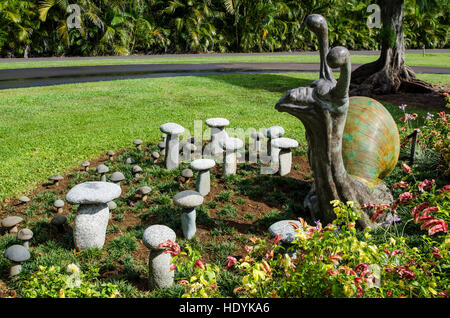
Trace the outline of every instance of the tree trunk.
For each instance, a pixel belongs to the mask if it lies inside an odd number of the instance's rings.
[[[378,2],[381,8],[381,18],[383,25],[381,32],[382,36],[381,50],[381,54],[378,60],[361,66],[352,72],[352,80],[351,95],[357,95],[384,94],[396,93],[401,90],[415,92],[429,93],[434,91],[432,84],[417,79],[413,70],[404,64],[405,49],[403,31],[403,14],[404,0],[379,0]]]

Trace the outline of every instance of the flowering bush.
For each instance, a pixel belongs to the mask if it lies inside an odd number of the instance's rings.
[[[19,283],[20,289],[20,296],[27,298],[114,298],[120,296],[117,286],[110,283],[101,283],[95,280],[98,275],[98,269],[91,268],[85,273],[81,272],[79,268],[74,264],[70,264],[65,271],[58,266],[44,267],[46,266],[39,266],[38,271],[31,274],[29,278],[25,279]]]

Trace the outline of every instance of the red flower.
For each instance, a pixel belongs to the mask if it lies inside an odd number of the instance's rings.
[[[421,211],[424,209],[429,207],[429,203],[428,202],[424,202],[415,207],[411,210],[411,214],[413,217],[416,223],[417,223],[417,219],[419,216]]]
[[[387,291],[387,295],[389,298],[392,294],[392,291],[390,290]]]
[[[171,267],[170,265],[169,272],[170,272],[176,269],[177,267],[176,263],[175,265],[174,263]]]
[[[216,284],[212,283],[211,282],[211,287],[215,289],[219,288],[218,287]]]
[[[446,185],[442,188],[440,189],[442,190],[440,190],[442,194],[446,193],[446,192],[450,191],[450,185]]]
[[[433,252],[432,252],[434,256],[438,257],[439,258],[443,258],[441,254],[438,252],[441,251],[437,248],[433,248]]]
[[[272,259],[273,259],[274,255],[274,250],[269,251],[271,252],[267,252],[265,256],[267,257],[265,258]]]
[[[180,285],[185,285],[190,283],[186,280],[182,280],[177,283]]]
[[[329,257],[331,262],[335,264],[338,264],[340,259],[343,257],[338,256],[340,255],[335,254],[333,255],[332,255]]]
[[[254,248],[251,246],[246,245],[244,248],[246,252],[247,253],[248,253],[252,252]]]
[[[405,192],[399,195],[399,199],[400,203],[407,204],[411,202],[412,198],[412,196],[410,192]]]
[[[396,183],[392,186],[392,189],[394,189],[398,187],[405,188],[407,188],[409,186],[408,183],[404,182],[405,181],[401,181]]]
[[[321,294],[325,295],[323,296],[330,295],[332,294],[332,290],[330,289],[329,289],[327,290],[326,290]]]
[[[233,266],[237,263],[237,259],[231,256],[228,256],[226,262],[225,260],[226,267],[227,269]]]
[[[339,273],[339,271],[337,270],[334,271],[330,269],[331,270],[328,270],[329,275],[331,276],[335,275]]]
[[[407,265],[405,266],[399,266],[394,268],[400,278],[410,279],[415,278],[416,275],[412,270],[411,271]]]
[[[273,241],[273,244],[276,244],[281,241],[282,237],[282,234],[280,234],[276,236],[275,237]]]
[[[172,255],[170,256],[175,256],[179,254],[180,252],[180,247],[177,243],[170,240],[167,241],[159,244],[158,247],[159,248],[166,248],[164,251],[164,253],[169,253]]]
[[[433,185],[435,184],[435,180],[434,179],[430,181],[430,180],[427,179],[420,183],[418,187],[421,192],[430,190],[432,186]]]
[[[446,222],[442,220],[438,219],[440,220],[435,220],[438,221],[433,223],[434,225],[429,228],[428,233],[430,235],[432,235],[438,232],[442,232],[446,233],[447,231],[448,226]],[[434,220],[430,221],[427,222],[430,222],[434,221]]]
[[[205,267],[201,260],[200,259],[196,260],[195,265],[197,267],[198,267],[203,270],[205,269]]]
[[[441,296],[445,298],[449,298],[445,290],[443,291],[438,293],[438,294],[436,295]]]
[[[401,164],[402,169],[407,173],[410,174],[412,171],[411,167],[406,164],[403,162]]]

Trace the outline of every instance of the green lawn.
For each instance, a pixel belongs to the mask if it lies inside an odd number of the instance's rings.
[[[230,120],[232,128],[266,128],[272,125],[282,125],[286,130],[286,136],[297,139],[305,148],[304,129],[299,120],[287,114],[274,111],[274,105],[288,89],[309,84],[318,74],[307,73],[267,74],[223,75],[125,80],[6,90],[0,91],[0,199],[29,191],[39,182],[44,182],[52,174],[61,174],[80,165],[82,161],[97,157],[111,148],[115,150],[131,146],[134,139],[139,138],[145,141],[157,142],[160,136],[159,126],[166,122],[176,122],[193,131],[194,120],[205,120],[211,117],[224,117]],[[450,75],[427,76],[427,79],[450,84]],[[397,119],[401,112],[395,106],[387,105]],[[203,124],[203,131],[208,128]]]
[[[242,62],[251,62],[255,63],[270,62],[286,62],[309,63],[319,63],[319,55],[277,55],[231,56],[221,57],[212,55],[211,57],[159,58],[143,58],[113,59],[97,59],[75,60],[38,61],[33,60],[24,62],[0,62],[0,69],[26,68],[45,67],[79,66],[98,65],[144,64],[190,63],[212,63],[231,62],[235,63]],[[436,54],[430,53],[423,56],[420,54],[407,54],[405,59],[408,65],[421,66],[446,66],[450,65],[450,53],[442,53]],[[357,64],[363,64],[371,62],[377,59],[378,55],[354,55],[352,58],[352,63]]]

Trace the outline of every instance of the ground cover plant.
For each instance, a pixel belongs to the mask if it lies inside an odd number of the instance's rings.
[[[212,189],[197,212],[197,234],[192,240],[183,240],[181,232],[180,209],[173,205],[172,198],[177,192],[195,188],[195,178],[181,178],[181,171],[189,166],[187,162],[171,172],[164,169],[161,155],[155,162],[151,154],[159,149],[150,136],[141,149],[133,147],[131,134],[111,160],[105,153],[90,160],[92,168],[86,171],[81,167],[67,170],[58,185],[42,181],[29,194],[31,201],[22,205],[14,196],[2,201],[0,219],[8,215],[19,215],[25,219],[20,228],[31,228],[36,235],[30,242],[31,259],[23,263],[22,272],[11,280],[8,276],[11,263],[4,258],[0,258],[0,292],[2,297],[449,297],[449,238],[447,232],[450,208],[448,177],[448,114],[444,110],[419,109],[406,105],[386,105],[396,119],[402,138],[403,147],[398,165],[386,181],[396,199],[393,206],[367,206],[374,209],[373,218],[383,220],[388,225],[371,231],[356,230],[355,225],[361,207],[352,202],[334,202],[337,219],[329,225],[311,219],[302,202],[313,180],[304,148],[295,149],[291,174],[284,177],[260,174],[261,162],[240,164],[237,175],[223,177],[220,164],[212,169]],[[62,213],[69,220],[61,229],[50,222],[56,212],[52,203],[59,198],[63,199],[70,188],[85,181],[99,180],[99,176],[93,168],[100,164],[106,164],[111,172],[122,171],[126,178],[122,183],[122,196],[116,200],[117,208],[111,211],[104,248],[79,252],[74,249],[72,226],[78,206],[66,204]],[[174,259],[175,283],[170,289],[148,290],[148,250],[141,242],[144,229],[151,224],[165,224],[176,231],[180,252]],[[297,238],[291,246],[282,244],[279,237],[271,237],[266,230],[275,221],[299,218],[303,227],[297,229]],[[13,244],[22,244],[15,235],[3,230],[0,239],[0,253]],[[420,129],[414,164],[410,164],[409,136],[416,129]],[[286,121],[283,125],[291,136],[299,141],[302,130]],[[153,188],[145,202],[136,193],[137,188],[145,185]],[[262,82],[245,83],[261,95]],[[143,168],[140,177],[133,177],[132,168],[136,163]],[[159,131],[147,124],[146,131],[156,139]],[[132,165],[124,162],[130,157],[136,160]],[[280,92],[266,92],[268,98]],[[199,78],[201,85],[208,83]]]

